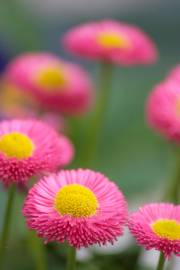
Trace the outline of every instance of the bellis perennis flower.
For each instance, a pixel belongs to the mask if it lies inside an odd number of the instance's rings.
[[[147,101],[146,108],[146,117],[149,124],[154,129],[158,132],[163,135],[168,139],[179,143],[180,139],[180,84],[175,80],[169,79],[156,86],[150,94]]]
[[[131,215],[129,221],[129,228],[131,232],[136,239],[139,244],[143,246],[148,250],[153,248],[160,251],[164,253],[164,255],[168,258],[174,254],[180,257],[180,205],[176,206],[172,204],[168,203],[154,203],[152,204],[148,204],[142,207],[136,212]]]
[[[108,242],[112,242],[119,236],[123,234],[123,227],[127,218],[127,207],[126,202],[121,192],[116,185],[103,175],[100,173],[85,169],[86,170],[78,169],[79,170],[62,171],[55,175],[51,175],[42,179],[30,190],[24,205],[23,212],[30,229],[36,230],[39,236],[45,239],[46,242],[51,241],[63,242],[66,241],[75,248],[86,247],[93,244],[105,244]]]
[[[86,23],[75,27],[69,30],[63,37],[62,41],[66,49],[73,53],[78,55],[84,57],[97,60],[102,60],[122,65],[129,65],[146,64],[153,63],[157,58],[157,51],[155,46],[151,39],[141,29],[136,26],[127,24],[122,22],[111,20],[101,20],[103,21],[98,21]]]
[[[60,59],[51,53],[26,53],[15,58],[7,67],[4,76],[7,81],[21,91],[23,91],[29,96],[41,104],[44,109],[51,110],[62,113],[72,115],[81,114],[87,111],[92,101],[93,92],[93,88],[91,80],[88,74],[81,68],[77,65]]]
[[[71,161],[74,152],[73,147],[71,143],[67,138],[62,135],[58,135],[51,127],[42,122],[34,120],[10,120],[8,121],[2,121],[0,124],[0,179],[7,185],[13,182],[20,183],[27,181],[30,177],[38,174],[50,172],[54,171],[58,168],[63,166],[67,164]]]

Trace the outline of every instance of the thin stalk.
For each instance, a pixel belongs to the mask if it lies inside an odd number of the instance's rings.
[[[83,153],[83,158],[82,162],[85,167],[90,165],[96,153],[101,133],[102,128],[104,124],[106,109],[107,111],[107,107],[110,96],[113,71],[113,67],[111,63],[102,62],[100,68],[100,76],[99,74],[100,79],[97,96],[95,109],[94,110],[89,127],[87,137],[87,143],[85,147],[85,153]]]
[[[164,200],[167,200],[173,203],[177,204],[179,203],[180,187],[180,152],[176,151],[175,154],[176,154],[175,159],[175,165],[174,174],[170,182],[166,193],[164,197]]]
[[[68,249],[67,265],[67,270],[75,270],[76,268],[76,249],[73,247],[69,246]]]
[[[3,269],[4,260],[5,258],[8,240],[9,236],[10,228],[11,223],[12,213],[14,202],[16,190],[16,186],[14,185],[13,185],[9,188],[8,193],[8,198],[6,206],[5,214],[3,224],[1,236],[0,245],[0,269]]]
[[[45,270],[47,269],[46,258],[46,251],[43,243],[41,239],[38,238],[34,232],[30,231],[28,233],[28,242],[31,254],[32,254],[34,261],[35,269],[38,270]]]
[[[163,254],[164,253],[160,253],[159,259],[156,270],[163,270],[165,263],[165,258]]]

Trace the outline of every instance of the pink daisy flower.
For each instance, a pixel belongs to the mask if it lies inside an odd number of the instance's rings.
[[[56,241],[61,242],[68,241],[68,243],[76,248],[85,247],[94,244],[106,244],[108,241],[112,243],[119,236],[123,234],[123,227],[126,221],[127,215],[127,207],[126,202],[121,192],[116,185],[100,173],[85,169],[77,169],[79,170],[62,171],[56,175],[51,175],[40,180],[29,192],[24,204],[23,213],[30,229],[36,230],[39,236],[44,238],[46,242],[51,241]]]
[[[103,60],[117,64],[123,65],[127,65],[146,64],[153,63],[157,58],[157,51],[155,46],[151,39],[138,27],[121,22],[112,20],[101,20],[103,21],[92,22],[77,26],[68,31],[63,38],[63,43],[65,47],[71,52],[76,54],[80,56],[98,60]]]
[[[52,172],[58,168],[63,166],[69,163],[73,156],[73,147],[69,140],[62,135],[59,136],[53,129],[44,123],[39,121],[33,120],[10,120],[8,121],[4,121],[0,123],[0,178],[6,186],[7,185],[13,182],[19,183],[23,183],[29,179],[32,176],[42,173]]]
[[[77,65],[63,61],[53,54],[45,53],[26,53],[14,59],[8,66],[5,73],[5,77],[11,84],[16,86],[19,90],[24,91],[39,102],[44,108],[71,115],[84,113],[89,109],[92,99],[93,86],[88,74],[81,68]]]
[[[149,96],[147,101],[146,108],[146,117],[149,125],[170,140],[177,142],[180,142],[180,85],[177,81],[173,80],[168,80],[156,86]]]
[[[136,212],[131,215],[129,221],[129,228],[132,234],[136,239],[139,244],[144,246],[148,250],[153,249],[153,248],[162,252],[163,252],[166,258],[170,258],[173,253],[178,256],[180,256],[180,205],[176,206],[172,204],[168,203],[151,203],[153,204],[148,204],[141,208]]]

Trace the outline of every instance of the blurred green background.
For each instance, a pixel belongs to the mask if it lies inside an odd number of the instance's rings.
[[[116,67],[110,103],[106,115],[106,122],[101,141],[100,152],[93,167],[102,172],[118,183],[130,202],[130,209],[135,208],[143,202],[160,200],[163,190],[166,186],[166,181],[172,173],[173,165],[173,153],[170,145],[148,128],[144,119],[144,105],[148,94],[154,85],[163,79],[169,70],[180,61],[180,37],[179,33],[180,21],[179,11],[180,7],[179,0],[168,1],[160,0],[147,1],[143,0],[101,0],[97,1],[71,0],[1,0],[0,5],[0,62],[1,70],[8,61],[17,54],[27,51],[38,51],[42,50],[53,52],[67,59],[80,63],[92,73],[95,79],[97,78],[97,64],[93,62],[83,61],[66,53],[60,45],[60,35],[72,26],[85,21],[106,18],[112,18],[139,25],[153,38],[157,45],[159,52],[159,59],[156,65],[130,68]],[[7,250],[10,256],[6,266],[6,270],[17,269],[36,269],[33,265],[33,255],[28,252],[26,236],[27,232],[21,214],[22,196],[18,196],[14,214],[14,223],[12,227],[11,248]],[[105,269],[131,270],[135,269],[136,261],[138,254],[138,247],[124,249],[122,246],[117,253],[112,255],[111,249],[105,255],[99,254],[96,249],[90,252],[95,255],[95,260],[89,259],[88,264],[80,263],[79,269],[94,270]],[[77,158],[72,167],[79,165],[78,155],[82,150],[82,141],[88,124],[86,118],[76,119],[74,124],[72,137],[77,150]],[[49,245],[49,264],[52,270],[63,269],[64,261],[64,247],[60,246],[54,251],[54,246]],[[2,189],[1,194],[0,213],[2,218],[5,205],[6,195]],[[143,269],[150,269],[143,265]]]

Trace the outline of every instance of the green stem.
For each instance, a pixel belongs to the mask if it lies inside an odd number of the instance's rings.
[[[68,248],[68,252],[67,265],[67,270],[75,270],[76,268],[76,249],[73,247],[69,246]]]
[[[170,184],[168,188],[168,190],[165,195],[164,199],[176,204],[180,203],[179,202],[180,186],[180,153],[178,152],[176,152],[175,170],[175,171],[174,175],[170,182]]]
[[[15,197],[16,190],[16,186],[14,185],[13,185],[9,188],[8,193],[8,199],[6,207],[5,214],[4,218],[2,231],[0,245],[0,269],[4,268],[3,267],[4,260],[6,252],[8,239],[9,235],[11,219],[12,215],[13,205]]]
[[[97,96],[96,104],[89,127],[87,137],[87,144],[85,147],[86,154],[83,153],[83,164],[85,167],[90,165],[95,154],[97,150],[97,146],[99,141],[101,130],[103,126],[104,122],[105,114],[110,95],[113,71],[113,67],[111,63],[102,62],[100,68],[100,79]]]
[[[160,253],[158,264],[156,270],[163,270],[165,262],[165,258],[163,254],[164,253]]]
[[[33,231],[29,231],[28,234],[28,242],[32,256],[33,256],[35,267],[35,269],[40,270],[45,270],[47,269],[45,249],[44,244],[43,244],[41,239],[39,239]]]

